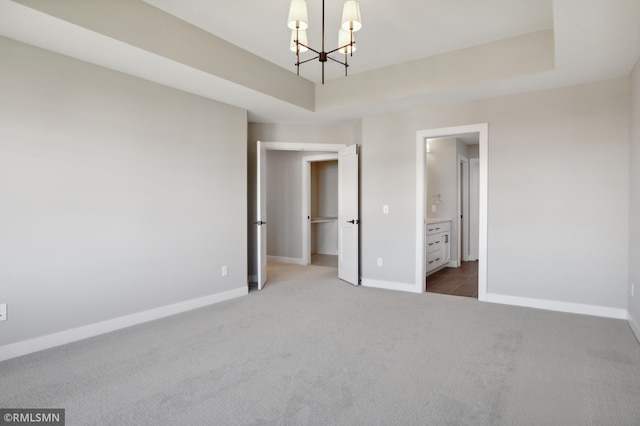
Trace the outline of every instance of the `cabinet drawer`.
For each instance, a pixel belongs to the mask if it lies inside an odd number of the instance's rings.
[[[426,253],[430,253],[436,250],[438,250],[441,245],[442,236],[439,234],[435,235],[428,235],[426,239]]]
[[[440,253],[436,252],[431,252],[433,253],[428,253],[426,257],[426,268],[427,272],[431,270],[437,266],[436,259]]]
[[[429,272],[434,269],[439,267],[445,263],[444,255],[442,251],[436,251],[427,254],[426,259],[426,272]]]
[[[441,250],[444,242],[444,234],[437,234],[432,236],[433,237],[434,247],[435,250]]]
[[[443,232],[449,232],[451,227],[451,223],[452,222],[448,221],[446,222],[442,222],[430,224],[427,224],[427,235],[430,235]]]

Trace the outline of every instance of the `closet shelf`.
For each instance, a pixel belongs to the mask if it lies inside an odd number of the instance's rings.
[[[332,222],[337,221],[337,217],[312,217],[310,222],[313,223],[321,223]]]

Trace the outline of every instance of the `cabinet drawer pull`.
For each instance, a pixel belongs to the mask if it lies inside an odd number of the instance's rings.
[[[435,262],[436,260],[436,262],[440,260],[440,258],[436,258]]]

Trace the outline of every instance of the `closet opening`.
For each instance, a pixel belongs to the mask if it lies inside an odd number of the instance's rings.
[[[307,265],[326,266],[336,268],[337,274],[339,249],[338,242],[339,233],[338,226],[338,155],[326,155],[303,156],[303,172],[305,179],[303,179],[303,226],[307,228],[303,234],[302,244],[304,248],[303,257]]]
[[[328,266],[335,269],[337,278],[353,285],[359,285],[359,218],[358,149],[357,145],[280,143],[258,141],[256,152],[256,215],[253,221],[256,232],[255,245],[256,249],[255,264],[256,275],[249,278],[249,282],[257,282],[257,290],[262,290],[267,283],[270,270],[277,271],[281,265],[291,264],[305,266],[309,265]]]

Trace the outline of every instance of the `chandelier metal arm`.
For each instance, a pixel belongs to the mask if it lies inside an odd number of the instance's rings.
[[[355,44],[355,42],[351,43],[349,43],[343,46],[341,46],[328,52],[325,53],[330,54],[331,54],[335,52],[346,48],[347,47],[351,46]],[[317,51],[316,53],[318,53]]]
[[[316,60],[320,57],[319,56],[315,56],[315,57],[302,61],[297,62],[295,65],[299,65],[312,61]]]
[[[331,60],[344,66],[348,66],[348,63],[344,62],[343,62],[332,57],[328,56],[327,58]]]
[[[296,45],[304,47],[310,50],[319,55],[321,54],[321,52],[314,49],[309,46],[306,45],[297,41],[296,40]],[[299,51],[299,46],[298,49]]]

